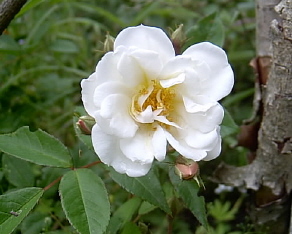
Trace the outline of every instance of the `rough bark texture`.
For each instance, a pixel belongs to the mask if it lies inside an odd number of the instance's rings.
[[[256,3],[256,15],[257,19],[256,26],[257,34],[256,36],[257,56],[260,57],[272,56],[271,45],[270,28],[270,24],[273,20],[278,18],[279,17],[277,13],[275,12],[274,7],[281,1],[279,0],[257,0]]]
[[[0,36],[13,19],[15,16],[20,10],[27,0],[5,0],[1,3],[0,8]]]
[[[282,0],[275,8],[274,19],[270,23],[266,21],[270,28],[268,38],[265,32],[258,40],[258,51],[260,58],[271,56],[271,66],[268,78],[266,82],[260,82],[261,102],[261,120],[260,129],[258,135],[258,145],[255,158],[249,165],[238,168],[222,164],[215,173],[216,178],[221,182],[235,186],[241,186],[253,190],[254,208],[250,214],[258,224],[269,228],[264,233],[288,233],[290,213],[292,184],[292,0]],[[258,1],[258,10],[260,9],[259,5],[265,3],[272,9],[270,4],[275,1],[267,0],[265,1]],[[258,69],[263,69],[258,61]],[[260,25],[258,31],[265,26]],[[290,227],[290,233],[292,234],[292,227]],[[270,40],[270,47],[267,40]],[[265,45],[261,45],[261,40]]]

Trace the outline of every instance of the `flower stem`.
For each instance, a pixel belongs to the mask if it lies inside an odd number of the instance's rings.
[[[168,229],[167,233],[170,234],[172,234],[173,230],[173,217],[170,215],[167,216],[168,220]]]
[[[103,163],[100,161],[96,161],[94,162],[89,164],[81,167],[82,168],[89,168],[100,163]]]
[[[59,177],[52,182],[50,184],[43,188],[44,192],[45,191],[49,189],[54,185],[60,181],[63,176],[61,176]]]

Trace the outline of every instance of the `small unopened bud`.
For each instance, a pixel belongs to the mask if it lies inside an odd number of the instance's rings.
[[[91,135],[91,130],[95,123],[95,122],[94,118],[93,118],[89,116],[80,116],[76,124],[82,133],[87,135]]]
[[[180,24],[178,28],[174,31],[173,32],[171,35],[171,40],[173,44],[176,54],[180,54],[181,52],[182,47],[184,44],[186,40],[186,36],[184,31],[183,28],[183,24]]]
[[[114,47],[114,44],[115,38],[110,35],[108,34],[110,33],[107,33],[106,38],[104,44],[104,52],[106,52],[113,51]]]
[[[182,179],[186,180],[191,179],[198,176],[199,174],[199,167],[198,163],[190,159],[187,159],[181,156],[179,156],[176,161],[175,167],[175,171],[178,176]]]

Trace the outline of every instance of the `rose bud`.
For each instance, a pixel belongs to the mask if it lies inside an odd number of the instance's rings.
[[[183,24],[180,24],[178,28],[171,34],[171,40],[173,44],[174,48],[176,52],[176,54],[181,54],[181,50],[183,46],[186,41],[187,38],[183,29]]]
[[[113,50],[114,46],[114,44],[115,38],[110,35],[109,36],[109,32],[106,36],[106,38],[104,44],[104,52],[108,52]]]
[[[89,116],[80,116],[76,124],[82,133],[87,135],[91,135],[91,130],[93,126],[95,123],[95,122],[94,118],[93,118]]]
[[[180,156],[176,161],[175,167],[175,171],[177,175],[179,175],[180,178],[186,180],[191,179],[198,176],[199,174],[199,167],[198,163],[192,160],[184,158],[185,157]]]

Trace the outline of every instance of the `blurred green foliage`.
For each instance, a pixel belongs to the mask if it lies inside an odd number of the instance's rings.
[[[254,34],[255,28],[255,6],[252,0],[241,1],[215,0],[198,1],[192,0],[95,0],[30,0],[12,22],[0,39],[0,133],[12,132],[22,126],[27,125],[32,129],[40,128],[57,137],[69,147],[74,157],[75,165],[84,165],[93,161],[96,156],[77,140],[72,119],[75,107],[81,105],[80,94],[80,81],[92,73],[98,60],[104,53],[104,42],[107,34],[115,37],[124,27],[142,24],[160,27],[169,34],[183,23],[187,37],[186,46],[201,41],[208,40],[221,46],[225,49],[235,73],[235,85],[232,93],[221,102],[228,111],[224,124],[230,128],[225,128],[224,142],[222,156],[207,166],[202,163],[201,172],[203,179],[209,176],[218,163],[223,160],[236,165],[244,165],[246,150],[236,146],[237,126],[251,114],[254,81],[252,69],[248,65],[250,60],[255,56]],[[45,186],[62,174],[62,169],[44,168],[26,163],[19,159],[7,160],[10,156],[2,154],[0,164],[0,192],[4,193],[9,190],[24,187],[28,185]],[[19,228],[18,233],[75,233],[66,220],[59,201],[56,187],[52,187],[45,194],[36,210],[28,216]],[[136,230],[137,226],[132,227],[130,220],[140,218],[139,226],[140,230],[153,230],[153,233],[165,233],[168,217],[158,209],[151,207],[145,213],[139,213],[138,206],[131,216],[124,219],[123,233],[130,233],[126,230]],[[221,196],[212,207],[207,206],[213,219],[224,218],[224,227],[228,226],[228,232],[237,231],[244,233],[243,227],[240,231],[236,224],[237,210],[230,209],[230,202],[225,202],[226,197]],[[102,170],[93,168],[103,179],[110,182],[108,189],[115,216],[123,215],[123,207],[127,206],[128,194],[109,179],[108,175],[101,175]],[[173,233],[193,233],[199,225],[188,212],[183,211],[173,221]],[[215,185],[208,182],[206,191],[202,192],[208,201],[214,201],[216,196],[212,190]],[[216,217],[216,209],[228,214],[228,220],[224,215]],[[26,176],[22,178],[17,172],[21,163],[21,173],[26,170]],[[220,230],[219,223],[213,222],[214,230]],[[169,191],[165,184],[165,192]],[[177,204],[181,201],[171,201]]]

